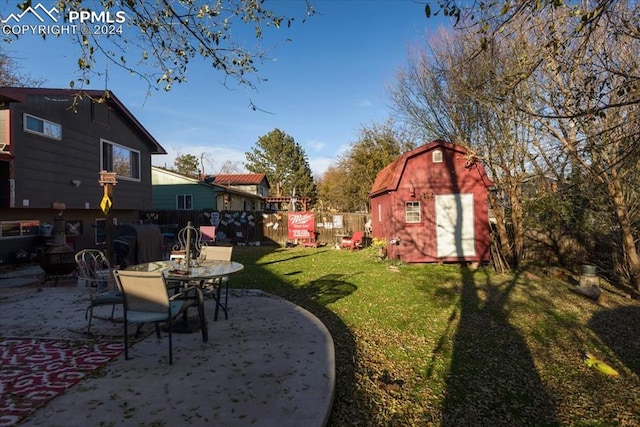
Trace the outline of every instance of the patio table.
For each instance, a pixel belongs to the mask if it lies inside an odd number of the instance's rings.
[[[235,261],[207,260],[196,266],[190,267],[188,271],[177,269],[177,263],[170,261],[155,261],[131,266],[126,269],[138,271],[162,271],[168,282],[179,282],[181,287],[187,287],[194,286],[198,289],[199,297],[202,297],[202,291],[207,281],[227,277],[243,270],[245,265]],[[217,320],[218,315],[221,304],[221,290],[222,286],[218,286],[216,300],[214,320]]]

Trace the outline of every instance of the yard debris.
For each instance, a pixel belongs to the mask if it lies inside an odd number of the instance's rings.
[[[613,368],[607,364],[603,361],[597,358],[590,353],[583,350],[582,349],[581,354],[583,359],[588,367],[593,367],[602,373],[608,376],[615,377],[619,376],[619,373]]]
[[[601,299],[601,294],[602,292],[599,286],[593,285],[591,286],[576,286],[572,289],[576,292],[582,295],[586,296],[599,302]]]
[[[394,272],[398,272],[400,271],[399,268],[400,267],[394,266],[389,266],[389,270],[393,271]]]
[[[568,280],[569,276],[569,273],[564,269],[556,266],[552,266],[545,269],[544,270],[547,276],[547,277],[560,279],[564,280]]]

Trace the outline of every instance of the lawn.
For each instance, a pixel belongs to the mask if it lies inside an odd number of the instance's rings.
[[[603,284],[604,297],[600,304],[572,291],[568,281],[548,277],[540,272],[500,275],[489,269],[473,270],[450,265],[411,265],[379,260],[368,250],[353,252],[324,248],[302,248],[244,247],[234,249],[234,259],[244,263],[245,270],[233,278],[232,286],[259,289],[284,297],[315,314],[328,328],[334,339],[336,354],[336,398],[330,422],[332,426],[544,426],[640,426],[640,303],[612,287]],[[586,364],[580,355],[585,349],[616,369],[620,375],[613,378]]]

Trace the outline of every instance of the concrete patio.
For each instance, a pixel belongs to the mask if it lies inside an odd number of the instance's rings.
[[[325,426],[333,403],[335,376],[333,339],[322,323],[307,311],[283,299],[254,290],[234,290],[230,295],[228,320],[213,321],[214,301],[208,300],[205,305],[209,329],[209,341],[204,343],[199,332],[173,335],[174,365],[168,364],[168,340],[165,335],[160,341],[152,333],[129,348],[130,360],[124,360],[124,353],[109,364],[103,373],[83,380],[44,406],[19,425],[26,426],[162,426],[166,425],[221,426]],[[93,335],[86,334],[87,291],[72,278],[60,279],[56,285],[51,281],[42,284],[38,266],[18,271],[0,274],[0,339],[8,337],[35,337],[71,340],[94,340],[122,342],[122,323],[94,319]],[[110,308],[102,307],[95,313],[110,314]]]

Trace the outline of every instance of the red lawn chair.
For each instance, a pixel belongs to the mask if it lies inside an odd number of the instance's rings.
[[[317,248],[318,244],[315,230],[309,230],[309,238],[305,239],[302,239],[301,244],[302,246],[307,247],[312,247]]]
[[[349,238],[343,238],[340,247],[343,248],[348,248],[351,250],[358,249],[362,249],[363,245],[362,241],[364,236],[364,231],[357,231]]]

